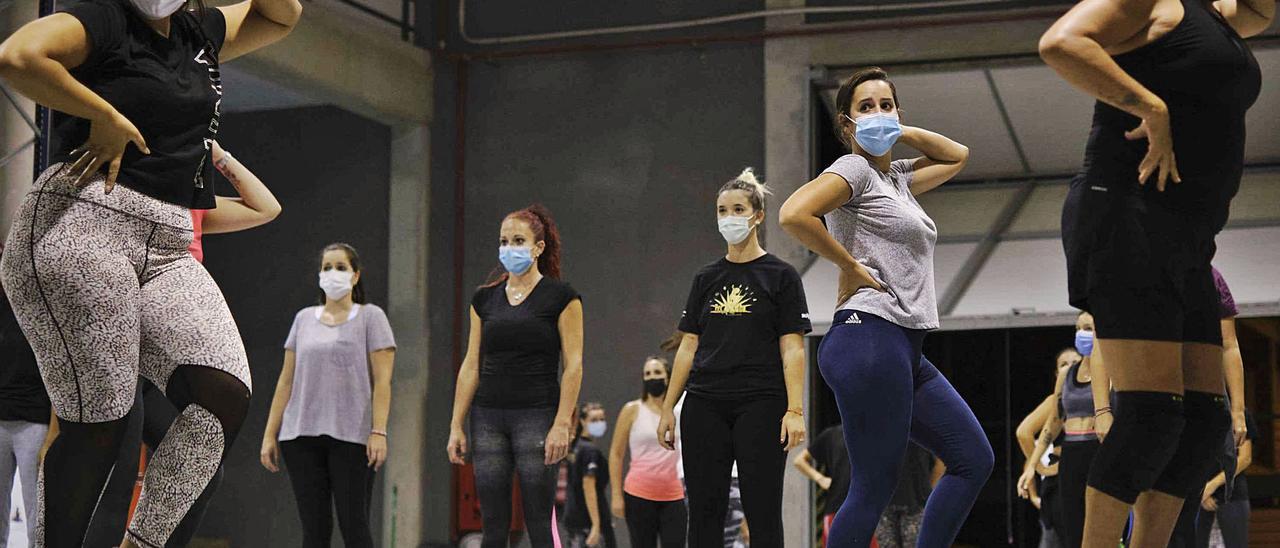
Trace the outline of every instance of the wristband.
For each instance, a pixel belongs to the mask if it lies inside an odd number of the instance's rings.
[[[1111,413],[1111,406],[1106,406],[1095,410],[1095,418],[1105,413]]]
[[[219,160],[214,162],[214,166],[221,172],[227,168],[230,162],[235,160],[234,156],[228,151],[224,150],[222,158]]]
[[[802,408],[800,409],[789,409],[788,408],[787,413],[797,414],[795,415],[802,417],[804,416]]]
[[[385,430],[372,429],[370,434],[377,435],[384,437],[384,438],[389,436]]]

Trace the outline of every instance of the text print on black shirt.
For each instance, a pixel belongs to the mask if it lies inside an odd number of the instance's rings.
[[[203,140],[205,155],[201,158],[194,175],[194,184],[196,189],[203,189],[205,185],[204,176],[204,169],[212,152],[212,145],[216,138],[220,124],[220,107],[223,96],[223,87],[220,72],[220,67],[215,53],[212,49],[212,44],[206,43],[195,57],[195,62],[205,66],[209,74],[210,86],[216,95],[213,114],[208,127],[207,135]]]

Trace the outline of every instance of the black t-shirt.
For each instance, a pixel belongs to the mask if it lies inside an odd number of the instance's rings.
[[[836,425],[824,429],[809,445],[808,450],[822,473],[832,478],[832,483],[826,494],[823,505],[822,514],[833,514],[839,509],[847,495],[851,473],[848,453],[841,425]]]
[[[50,418],[50,402],[37,366],[36,358],[15,317],[6,296],[0,291],[0,421],[23,421],[48,424]]]
[[[568,527],[578,529],[591,528],[591,521],[587,510],[582,478],[589,476],[596,479],[597,506],[603,529],[609,522],[611,509],[607,497],[609,481],[608,463],[606,455],[591,440],[579,439],[570,465],[564,523]]]
[[[507,299],[506,283],[479,289],[472,298],[472,305],[482,322],[479,384],[474,400],[475,405],[492,408],[531,408],[556,407],[559,403],[559,371],[561,360],[561,338],[558,323],[560,315],[571,302],[581,298],[568,283],[544,277],[535,286],[521,304],[513,307]]]
[[[146,156],[133,145],[126,147],[118,179],[119,184],[160,200],[196,209],[209,209],[215,206],[212,163],[209,159],[210,145],[217,135],[222,85],[217,57],[227,34],[224,14],[214,7],[197,14],[183,10],[173,14],[168,39],[153,30],[125,0],[81,0],[60,10],[78,19],[86,30],[91,51],[85,62],[70,71],[77,80],[103,98],[137,127],[152,153]],[[52,162],[70,161],[70,152],[88,140],[90,121],[55,111]]]
[[[715,399],[732,399],[763,396],[785,397],[785,386],[779,340],[782,335],[812,331],[800,274],[791,265],[769,253],[750,262],[734,263],[723,258],[702,268],[695,277],[679,327],[679,331],[699,335],[699,343],[686,389],[690,393]]]
[[[914,509],[923,508],[932,489],[930,478],[934,461],[933,455],[913,442],[908,442],[895,491],[889,504],[893,506],[902,506]]]

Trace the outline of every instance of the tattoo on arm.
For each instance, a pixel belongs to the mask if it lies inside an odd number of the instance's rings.
[[[239,179],[235,173],[230,167],[228,159],[225,157],[215,162],[216,169],[234,186],[238,188],[240,183]]]
[[[1135,94],[1130,92],[1126,94],[1121,98],[1119,102],[1122,106],[1129,107],[1135,107],[1141,104],[1139,97]]]

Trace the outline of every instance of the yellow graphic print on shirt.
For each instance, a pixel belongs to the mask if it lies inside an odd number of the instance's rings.
[[[712,303],[711,313],[730,316],[751,314],[750,308],[757,300],[752,292],[744,286],[733,285],[722,288],[716,295]]]

